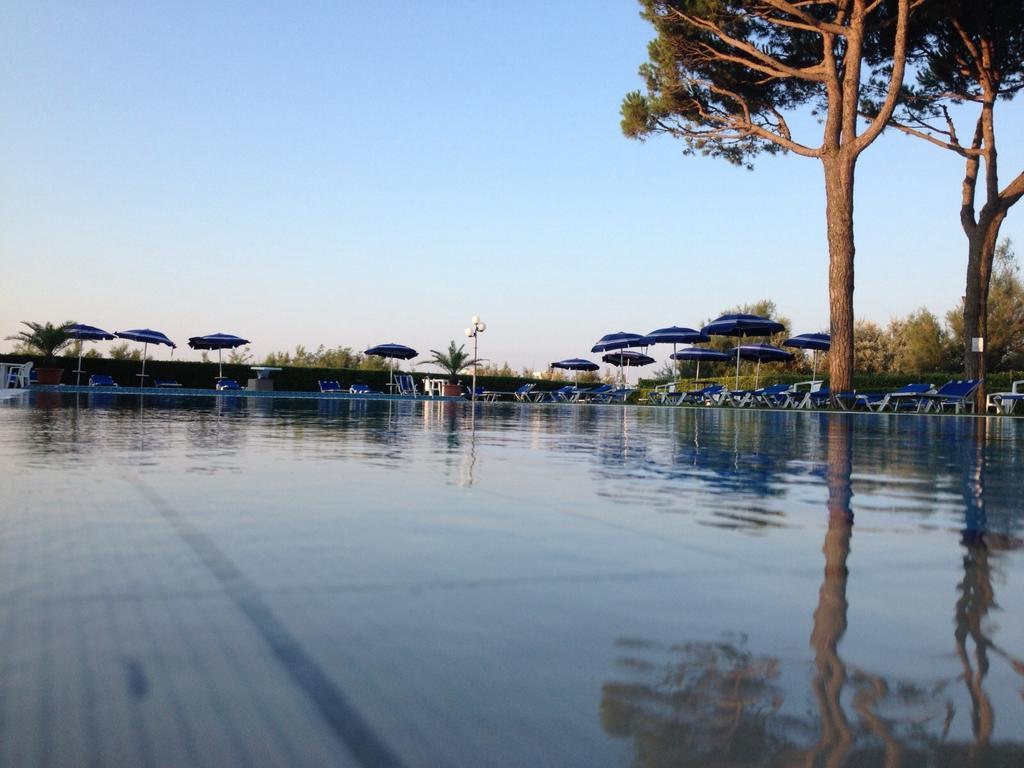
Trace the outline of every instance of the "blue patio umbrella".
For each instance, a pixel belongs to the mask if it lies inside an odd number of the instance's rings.
[[[190,337],[187,344],[193,349],[200,350],[211,350],[216,349],[218,352],[219,369],[218,378],[223,378],[222,363],[222,349],[232,349],[252,343],[250,341],[234,335],[221,333],[216,333],[204,336]]]
[[[575,382],[577,387],[579,378],[578,371],[595,371],[599,370],[599,365],[588,360],[580,358],[573,358],[555,362],[550,364],[550,368],[556,368],[566,370],[572,370],[576,372]]]
[[[116,337],[110,333],[96,327],[88,325],[75,323],[67,328],[67,334],[69,338],[75,339],[80,341],[93,341],[112,340]],[[78,364],[76,372],[76,386],[80,384],[82,354],[82,346],[80,343],[79,347]]]
[[[715,335],[735,337],[762,336],[766,337],[785,330],[784,324],[757,315],[742,313],[729,313],[722,316],[701,328],[702,333],[710,336]],[[738,389],[739,367],[740,356],[736,356],[736,379],[735,388]]]
[[[363,353],[367,355],[382,357],[389,359],[389,387],[393,387],[393,365],[390,361],[396,359],[406,360],[411,359],[417,356],[418,352],[414,349],[410,347],[392,342],[371,347]]]
[[[652,357],[636,351],[624,349],[617,351],[609,352],[602,356],[602,360],[607,363],[618,366],[625,382],[625,376],[624,369],[627,367],[634,367],[650,365],[655,362]]]
[[[697,361],[695,381],[699,381],[700,365],[701,361],[726,361],[731,359],[731,355],[720,351],[706,348],[690,347],[673,353],[670,357],[675,360]]]
[[[816,368],[818,352],[830,350],[830,334],[826,333],[805,333],[789,338],[782,342],[782,346],[801,349],[809,349],[813,351],[813,358],[812,379],[816,378]]]
[[[605,352],[609,351],[634,347],[647,347],[648,343],[643,335],[634,333],[620,331],[603,336],[591,349],[591,353]]]
[[[145,373],[146,351],[149,344],[165,345],[170,346],[172,350],[177,347],[164,333],[150,329],[135,329],[126,331],[115,332],[116,337],[143,343],[142,364],[142,368],[141,373],[136,375],[140,378],[140,385],[144,383]]]
[[[735,347],[730,350],[730,355],[735,355],[737,360],[741,359],[757,362],[754,388],[757,389],[759,377],[759,370],[761,362],[777,362],[793,360],[793,354],[768,344],[751,344]]]
[[[694,329],[686,327],[671,326],[655,330],[647,334],[645,338],[648,344],[671,343],[673,347],[673,356],[677,350],[677,344],[682,343],[694,344],[710,341],[710,337],[703,333]]]

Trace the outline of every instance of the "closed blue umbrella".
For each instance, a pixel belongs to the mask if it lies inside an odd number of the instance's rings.
[[[805,333],[789,338],[782,342],[783,346],[802,349],[809,349],[813,351],[813,358],[812,379],[816,378],[816,368],[818,352],[830,350],[830,334],[824,333]]]
[[[793,354],[768,344],[751,344],[735,347],[730,350],[730,355],[735,355],[737,360],[741,359],[757,362],[754,388],[757,388],[759,377],[759,367],[762,362],[777,362],[793,360]]]
[[[393,365],[390,361],[396,359],[407,360],[416,357],[418,353],[415,349],[401,344],[393,343],[387,343],[372,347],[366,350],[363,354],[381,357],[389,359],[389,381],[389,385],[393,386]]]
[[[620,331],[603,336],[591,349],[591,353],[605,352],[609,351],[634,347],[644,347],[649,344],[643,340],[646,338],[640,334]]]
[[[675,360],[697,361],[695,381],[699,381],[700,365],[701,361],[726,361],[731,359],[731,355],[720,351],[706,348],[691,347],[673,353],[670,357]]]
[[[140,379],[140,385],[144,384],[146,356],[146,351],[149,344],[165,345],[169,346],[173,349],[177,347],[164,333],[150,329],[135,329],[127,331],[115,332],[116,337],[143,343],[144,346],[142,356],[142,368],[141,373],[137,375]]]
[[[222,349],[232,349],[252,343],[250,341],[234,335],[221,333],[216,333],[204,336],[190,337],[187,344],[193,349],[200,350],[211,350],[216,349],[218,353],[219,371],[218,378],[223,378],[222,363]]]
[[[785,330],[784,324],[757,315],[742,313],[729,313],[722,316],[701,328],[703,334],[737,337],[758,336],[768,336]],[[735,386],[738,390],[739,366],[740,356],[736,356],[736,381]]]
[[[67,328],[67,335],[71,338],[81,341],[93,341],[112,340],[116,337],[110,333],[96,327],[88,325],[75,323]],[[80,378],[82,371],[81,363],[82,359],[82,346],[80,343],[79,348],[78,364],[76,372],[76,386],[80,384]]]

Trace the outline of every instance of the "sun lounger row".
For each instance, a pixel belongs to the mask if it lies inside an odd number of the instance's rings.
[[[794,409],[826,408],[834,406],[847,410],[861,409],[874,412],[961,413],[974,412],[974,394],[979,384],[978,380],[952,380],[937,388],[929,383],[910,384],[890,393],[864,393],[850,392],[834,393],[822,382],[818,381],[771,385],[757,390],[729,390],[722,384],[713,384],[688,392],[655,391],[650,398],[651,402],[668,405],[692,405]],[[1010,413],[1018,400],[1024,399],[1024,381],[1015,383],[1013,392],[992,394],[989,399],[989,407]]]

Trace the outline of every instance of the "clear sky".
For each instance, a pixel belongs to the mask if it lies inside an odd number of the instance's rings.
[[[481,339],[481,356],[520,367],[583,354],[605,332],[698,324],[733,305],[771,297],[799,332],[827,330],[827,262],[820,163],[794,156],[761,159],[752,173],[712,159],[684,157],[674,140],[629,141],[620,134],[618,108],[624,94],[641,86],[636,72],[652,33],[632,0],[563,0],[407,2],[63,2],[0,0],[0,336],[16,333],[19,320],[75,320],[114,330],[149,327],[164,331],[182,347],[175,357],[198,358],[184,346],[188,336],[222,331],[252,338],[256,356],[299,344],[355,347],[396,340],[420,350],[444,347],[478,313],[490,326]],[[955,156],[906,137],[887,134],[861,158],[857,179],[857,315],[883,322],[923,305],[942,315],[962,296],[967,244],[958,222],[960,162]],[[1024,165],[1024,103],[1001,105],[1001,159],[1007,180]],[[1002,227],[1024,253],[1023,203]]]

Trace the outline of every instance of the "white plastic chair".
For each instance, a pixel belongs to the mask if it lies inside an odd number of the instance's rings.
[[[30,361],[23,364],[16,372],[16,386],[20,388],[28,388],[30,385],[30,379],[31,373],[34,363]]]

